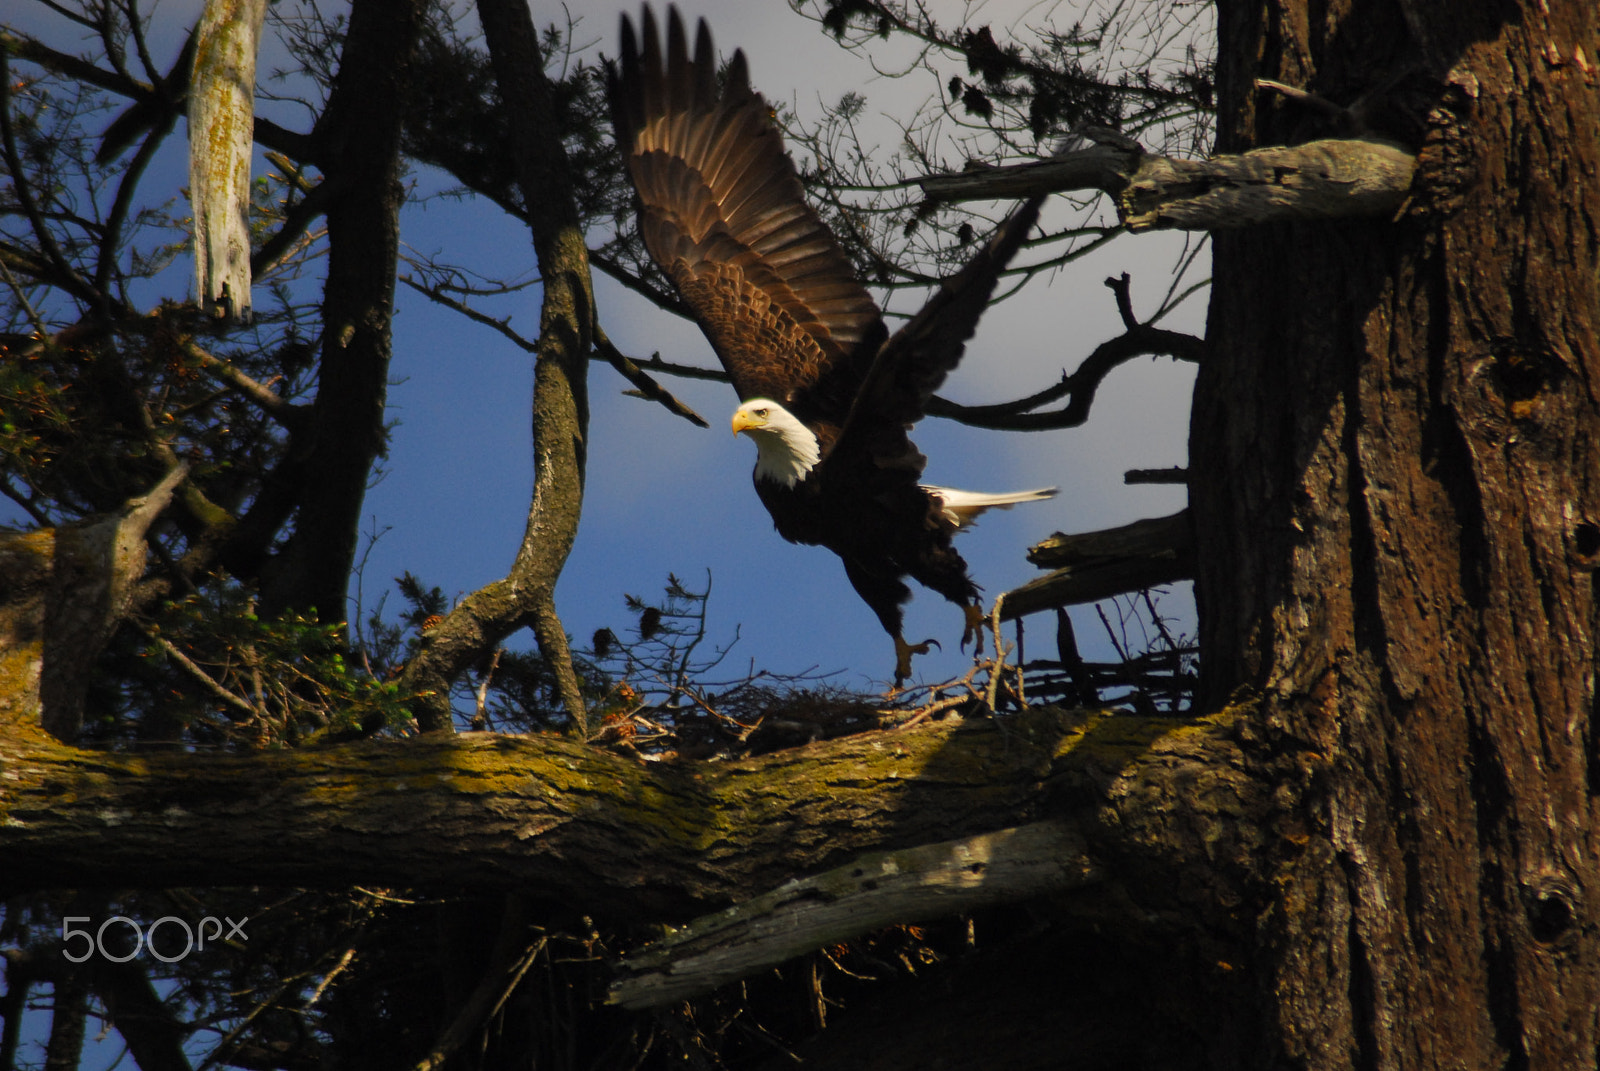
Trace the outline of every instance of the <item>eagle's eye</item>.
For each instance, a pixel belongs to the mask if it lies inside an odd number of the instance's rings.
[[[768,409],[764,407],[753,410],[754,414],[758,417],[765,418],[768,414]]]

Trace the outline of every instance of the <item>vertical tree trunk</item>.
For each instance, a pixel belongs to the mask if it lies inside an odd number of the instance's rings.
[[[1271,1026],[1261,1065],[1318,1068],[1578,1068],[1600,1063],[1600,782],[1594,730],[1600,509],[1600,19],[1592,0],[1439,3],[1360,0],[1269,5],[1223,0],[1219,57],[1220,140],[1227,151],[1307,138],[1319,117],[1252,84],[1265,76],[1358,108],[1353,120],[1422,143],[1415,196],[1397,221],[1284,226],[1218,236],[1210,335],[1212,358],[1199,372],[1191,446],[1200,559],[1197,594],[1211,703],[1245,687],[1264,697],[1250,752],[1259,775],[1279,785],[1285,835],[1261,867],[1259,995]]]
[[[327,206],[328,266],[323,302],[324,331],[316,399],[302,466],[294,475],[305,482],[293,532],[263,593],[263,613],[274,614],[287,607],[315,608],[324,622],[347,620],[346,593],[357,549],[364,496],[374,463],[387,447],[384,420],[392,337],[393,297],[399,250],[399,213],[403,200],[400,148],[404,107],[422,15],[419,1],[358,0],[351,6],[349,27],[328,106],[315,131],[318,161],[339,191]]]

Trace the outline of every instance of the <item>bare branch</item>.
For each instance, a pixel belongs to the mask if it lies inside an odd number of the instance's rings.
[[[596,324],[594,342],[596,348],[619,373],[635,386],[637,396],[658,402],[670,411],[703,428],[709,427],[708,423],[696,412],[663,388],[636,363],[618,350],[600,327]]]
[[[1116,195],[1126,188],[1141,156],[1116,146],[1097,145],[1050,159],[1000,167],[977,167],[959,173],[924,177],[917,181],[926,199],[938,204],[961,201],[1023,198],[1042,193],[1072,190],[1098,190]]]
[[[142,626],[138,626],[139,631],[154,643],[209,694],[214,698],[237,711],[247,720],[264,716],[264,711],[232,692],[222,685],[166,638]]]
[[[1070,535],[1058,533],[1028,550],[1028,561],[1055,572],[1005,593],[1004,616],[1009,619],[1071,604],[1093,602],[1116,595],[1191,578],[1194,571],[1194,547],[1192,523],[1187,509],[1168,517],[1143,520],[1113,529]]]
[[[1189,469],[1179,466],[1158,469],[1139,469],[1127,470],[1124,474],[1124,483],[1128,485],[1147,484],[1187,484],[1189,477]]]
[[[237,391],[286,426],[305,413],[304,409],[288,401],[269,387],[251,377],[231,363],[208,352],[191,338],[185,338],[183,342],[184,352],[199,363],[208,373]]]
[[[476,309],[464,302],[448,296],[440,287],[421,284],[410,276],[397,276],[398,281],[435,302],[461,314],[474,322],[492,328],[520,349],[529,353],[537,353],[537,342],[528,339],[510,327],[510,317],[496,318]]]
[[[1100,345],[1071,375],[1064,374],[1059,383],[1021,399],[981,406],[963,406],[939,397],[931,398],[926,410],[930,415],[948,418],[967,425],[998,430],[1042,430],[1078,426],[1086,421],[1100,382],[1116,367],[1137,356],[1166,353],[1177,359],[1198,363],[1206,347],[1203,340],[1195,336],[1155,328],[1139,322],[1132,309],[1130,277],[1125,273],[1119,277],[1106,279],[1104,284],[1114,292],[1120,316],[1128,329],[1123,335]],[[1071,401],[1062,409],[1041,413],[1033,411],[1070,395]]]
[[[924,195],[937,202],[1015,197],[1043,191],[1098,189],[1116,196],[1119,217],[1132,232],[1158,229],[1219,230],[1293,219],[1327,219],[1391,215],[1402,203],[1415,166],[1415,155],[1395,143],[1373,139],[1327,139],[1296,146],[1279,146],[1199,161],[1132,153],[1103,144],[1051,160],[921,179]]]
[[[0,145],[15,196],[33,231],[40,253],[49,264],[59,285],[87,303],[97,305],[103,293],[75,270],[55,239],[33,194],[17,145],[11,114],[11,79],[7,47],[0,47]]]

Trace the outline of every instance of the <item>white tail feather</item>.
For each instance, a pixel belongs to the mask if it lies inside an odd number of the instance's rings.
[[[970,525],[985,511],[992,508],[1008,509],[1016,504],[1047,499],[1058,493],[1057,487],[1002,493],[982,493],[922,484],[922,489],[936,499],[946,520],[958,528]]]

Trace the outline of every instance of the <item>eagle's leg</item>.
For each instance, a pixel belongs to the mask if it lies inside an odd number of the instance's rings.
[[[984,627],[986,623],[984,612],[980,604],[970,603],[963,606],[965,620],[964,629],[960,646],[964,651],[969,640],[974,643],[974,655],[982,655],[984,648]]]
[[[840,556],[852,586],[874,612],[883,628],[894,640],[896,655],[894,685],[897,690],[911,674],[911,659],[913,654],[926,654],[936,641],[931,640],[918,644],[909,644],[903,639],[901,606],[910,596],[910,590],[893,570],[893,566],[880,561],[864,560],[854,555],[840,551]]]

